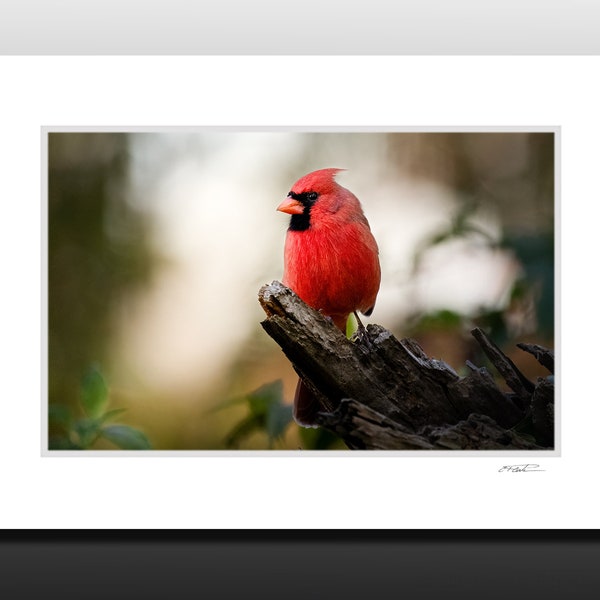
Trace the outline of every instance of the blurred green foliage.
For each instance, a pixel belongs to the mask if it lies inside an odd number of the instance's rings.
[[[102,133],[52,132],[48,139],[48,379],[50,404],[58,402],[75,407],[78,401],[77,387],[72,384],[93,360],[107,363],[115,312],[123,295],[149,281],[152,259],[147,238],[148,224],[140,212],[134,209],[128,201],[127,177],[129,160],[129,135],[122,133]]]
[[[427,251],[458,239],[478,247],[484,246],[494,251],[502,251],[512,256],[520,266],[520,271],[507,293],[508,300],[504,306],[480,307],[466,315],[447,310],[434,311],[430,314],[414,314],[408,320],[408,334],[417,336],[430,331],[454,329],[457,334],[475,326],[483,328],[499,346],[506,348],[523,336],[533,337],[537,343],[553,345],[555,314],[555,238],[554,221],[555,139],[553,133],[506,134],[502,133],[468,133],[464,134],[432,134],[427,150],[445,156],[447,161],[437,160],[438,172],[428,174],[451,186],[456,194],[456,208],[448,224],[427,236],[415,251],[413,274],[417,273]],[[501,236],[494,237],[476,223],[480,211],[493,213],[501,225]]]
[[[409,328],[412,335],[416,335],[420,332],[443,329],[459,329],[476,325],[485,329],[498,345],[505,345],[523,332],[533,332],[546,341],[554,339],[554,230],[542,230],[536,234],[505,233],[498,242],[471,222],[479,206],[475,202],[462,203],[447,228],[436,232],[426,238],[414,254],[413,273],[417,274],[426,253],[431,249],[457,239],[474,239],[473,243],[486,245],[491,249],[498,249],[513,255],[520,265],[520,273],[512,284],[508,294],[509,300],[505,306],[497,308],[482,307],[468,314],[463,314],[447,309],[418,314],[409,319]],[[514,326],[514,313],[518,310],[524,313],[521,321],[529,321],[518,327]]]
[[[243,396],[231,399],[218,406],[212,410],[222,410],[239,404],[247,406],[247,415],[238,422],[226,437],[226,447],[232,449],[237,449],[253,434],[258,432],[267,436],[269,450],[281,446],[284,436],[289,427],[297,427],[303,449],[309,450],[326,449],[337,446],[345,447],[338,436],[321,428],[310,428],[298,427],[293,419],[291,406],[285,402],[283,391],[283,383],[280,379],[266,384]]]
[[[49,406],[49,450],[81,450],[92,449],[104,440],[119,449],[132,450],[151,450],[151,444],[144,433],[128,425],[113,423],[115,418],[123,413],[125,409],[107,410],[109,399],[109,389],[105,379],[98,366],[92,364],[85,374],[81,382],[77,415],[70,406],[54,403]]]
[[[284,403],[283,394],[283,384],[280,379],[262,386],[244,396],[233,398],[218,406],[213,410],[221,410],[240,404],[246,405],[248,413],[227,435],[225,443],[228,448],[238,448],[245,438],[256,432],[264,432],[267,437],[269,449],[272,449],[277,441],[281,441],[286,430],[292,420],[292,411],[291,406]]]
[[[291,405],[286,403],[283,393],[283,382],[279,379],[263,385],[246,395],[231,399],[217,406],[214,410],[221,410],[240,405],[246,405],[247,413],[233,428],[226,437],[225,443],[227,448],[234,449],[240,448],[252,435],[257,433],[266,436],[269,450],[284,447],[284,437],[290,428],[296,428],[300,441],[302,450],[348,449],[337,435],[320,427],[299,427],[293,419]]]
[[[554,236],[554,231],[542,231],[536,235],[531,234],[525,235],[509,234],[504,236],[500,246],[514,253],[523,268],[522,276],[515,282],[511,291],[511,301],[523,300],[530,294],[535,305],[536,328],[537,332],[547,338],[552,338],[554,334],[555,308],[555,264],[554,257],[555,253]]]

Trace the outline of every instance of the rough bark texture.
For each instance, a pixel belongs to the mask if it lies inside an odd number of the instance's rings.
[[[395,339],[392,333],[378,325],[368,325],[365,335],[348,340],[326,317],[306,305],[290,290],[278,282],[260,288],[259,300],[267,316],[261,326],[280,346],[304,382],[318,398],[324,410],[318,414],[318,424],[336,433],[353,449],[552,449],[554,442],[554,377],[550,376],[531,383],[480,329],[473,330],[473,335],[513,393],[502,392],[488,371],[468,363],[471,372],[462,378],[445,362],[428,357],[413,339]],[[521,348],[535,356],[540,363],[552,371],[554,363],[552,350],[520,343]]]

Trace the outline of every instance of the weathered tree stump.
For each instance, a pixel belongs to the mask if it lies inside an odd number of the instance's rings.
[[[322,408],[316,423],[338,434],[350,448],[387,450],[410,449],[552,449],[554,442],[554,377],[539,378],[536,383],[530,382],[480,329],[473,330],[473,335],[512,391],[508,393],[501,391],[487,369],[467,363],[471,373],[462,378],[445,362],[428,357],[413,339],[395,339],[392,333],[378,325],[368,324],[365,339],[356,335],[350,340],[325,316],[308,306],[280,282],[276,281],[259,289],[259,300],[268,318],[260,324],[280,346],[301,378],[318,399]],[[554,363],[552,350],[520,343],[519,347],[535,356],[538,361],[552,372]]]

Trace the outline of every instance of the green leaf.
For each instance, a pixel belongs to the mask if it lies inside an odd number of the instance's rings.
[[[70,427],[72,420],[72,414],[70,409],[68,406],[57,404],[50,404],[48,408],[48,414],[49,424],[53,426],[61,427],[68,430]]]
[[[249,437],[254,431],[259,431],[264,428],[264,423],[254,415],[250,415],[239,422],[227,436],[225,440],[225,445],[229,448],[237,448],[244,437]]]
[[[123,408],[118,408],[120,409],[114,409],[107,412],[102,415],[100,419],[99,418],[100,423],[104,423],[125,412],[126,412],[127,409]]]
[[[270,406],[267,416],[266,425],[267,432],[270,444],[276,439],[282,437],[286,429],[293,420],[292,413],[292,406],[279,403]]]
[[[268,436],[270,448],[274,441],[283,436],[285,430],[292,421],[292,407],[284,403],[283,392],[283,383],[281,379],[266,384],[246,395],[243,399],[247,402],[249,409],[249,414],[240,421],[227,436],[225,442],[228,447],[237,447],[244,437],[248,437],[255,432],[263,432]],[[228,400],[227,405],[231,406],[234,402]]]
[[[282,380],[278,380],[266,384],[248,394],[247,399],[251,413],[257,416],[262,416],[266,417],[270,406],[273,404],[281,403],[283,396],[283,384]]]
[[[282,436],[285,430],[292,420],[292,407],[284,403],[283,392],[283,383],[281,379],[276,381],[266,384],[249,394],[247,398],[250,406],[250,411],[256,422],[255,428],[265,428],[269,441],[271,447],[275,439]]]
[[[73,428],[79,439],[80,445],[84,448],[89,448],[96,440],[100,434],[101,420],[97,419],[81,418],[74,423]]]
[[[272,400],[281,397],[283,388],[280,380],[263,385],[263,386],[247,394],[233,397],[222,401],[217,405],[208,409],[208,413],[216,412],[234,406],[246,403],[250,405],[251,410],[253,413],[265,415],[267,411],[268,406]]]
[[[103,428],[100,433],[106,439],[113,443],[119,448],[127,450],[146,450],[151,449],[151,445],[148,439],[144,433],[132,427],[125,425],[111,425]]]
[[[101,415],[105,408],[108,401],[108,387],[102,374],[97,366],[91,366],[83,378],[81,388],[81,403],[87,416],[92,417],[97,417]]]

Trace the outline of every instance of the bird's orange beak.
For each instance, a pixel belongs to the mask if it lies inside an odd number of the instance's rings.
[[[276,210],[289,214],[302,214],[304,211],[304,207],[301,202],[291,197],[287,197],[277,208]]]

